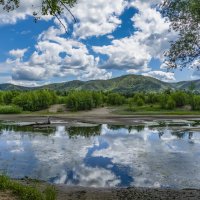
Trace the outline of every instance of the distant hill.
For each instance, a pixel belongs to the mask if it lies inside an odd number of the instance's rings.
[[[0,89],[1,91],[16,90],[30,90],[31,88],[20,86],[15,85],[7,83],[3,84],[0,84]]]
[[[64,83],[52,84],[40,87],[42,88],[60,90],[68,90],[72,89],[81,90],[86,90],[105,91],[109,91],[126,93],[130,93],[136,91],[158,91],[166,89],[170,87],[171,88],[172,86],[167,83],[161,81],[154,78],[142,76],[140,75],[127,75],[123,76],[107,80],[94,80],[83,82],[85,81],[72,81]]]
[[[164,82],[154,78],[140,75],[127,75],[115,78],[114,78],[107,80],[100,80],[82,81],[76,80],[68,82],[51,84],[33,88],[27,87],[18,86],[10,84],[0,84],[0,90],[22,90],[47,89],[60,91],[79,90],[86,90],[105,91],[109,91],[126,93],[130,93],[138,91],[147,91],[145,92],[153,91],[158,92],[169,88],[174,89],[178,89],[185,90],[189,89],[190,86],[192,82],[194,82],[196,87],[197,88],[195,89],[200,91],[200,80],[192,81],[187,81],[174,83],[170,83]]]

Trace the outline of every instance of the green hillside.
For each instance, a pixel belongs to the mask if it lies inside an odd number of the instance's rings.
[[[26,90],[31,90],[31,88],[20,86],[15,85],[7,83],[3,84],[0,84],[0,90],[4,91],[13,90],[21,90],[19,91]]]
[[[139,75],[125,75],[127,76],[123,76],[107,80],[95,80],[83,82],[84,81],[73,81],[64,83],[54,84],[49,85],[41,87],[42,88],[60,90],[68,90],[72,89],[79,90],[96,90],[101,91],[99,90],[105,91],[124,92],[128,93],[136,91],[160,91],[166,89],[170,87],[171,89],[171,85],[168,83],[163,82],[156,79],[155,78],[147,77]]]
[[[47,89],[60,91],[79,90],[86,90],[105,91],[109,91],[126,93],[130,93],[138,91],[147,91],[145,92],[153,91],[158,92],[169,88],[174,89],[188,90],[192,82],[194,82],[196,90],[200,90],[200,80],[192,81],[187,81],[175,83],[167,83],[151,77],[148,77],[140,75],[126,75],[120,77],[114,78],[107,80],[100,80],[82,81],[76,80],[68,82],[51,84],[33,88],[27,87],[18,86],[10,84],[0,84],[0,90],[26,90],[43,89]]]

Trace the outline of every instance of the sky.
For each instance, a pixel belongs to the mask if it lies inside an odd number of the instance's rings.
[[[76,24],[70,14],[66,9],[61,17],[65,28],[54,17],[48,16],[43,17],[35,24],[32,11],[39,11],[41,0],[21,0],[20,6],[17,10],[8,13],[1,8],[0,17],[0,83],[10,83],[18,85],[31,86],[37,86],[57,82],[64,82],[77,79],[80,80],[109,79],[115,77],[128,74],[138,74],[146,76],[150,76],[166,82],[174,82],[178,81],[200,79],[200,72],[194,69],[172,70],[167,69],[164,63],[165,58],[163,54],[170,46],[170,41],[177,39],[177,33],[169,30],[170,23],[162,17],[159,11],[159,4],[162,0],[97,0],[93,1],[83,0],[79,0],[71,10],[77,20]]]

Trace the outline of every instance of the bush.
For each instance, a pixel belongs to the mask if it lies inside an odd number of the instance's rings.
[[[8,177],[0,175],[0,190],[4,191],[8,190],[10,191],[20,199],[23,200],[55,200],[56,198],[56,192],[54,188],[52,187],[47,187],[44,192],[45,193],[40,192],[39,190],[35,188],[30,186],[26,186],[19,183],[15,181],[10,180]]]
[[[186,105],[187,101],[187,97],[186,93],[185,93],[182,91],[176,91],[178,92],[174,92],[171,96],[175,102],[176,103],[176,107],[184,107],[182,106]]]
[[[175,109],[176,105],[176,103],[171,96],[170,98],[169,96],[167,103],[166,108],[170,110],[171,110]]]
[[[103,98],[101,93],[100,92],[82,91],[74,91],[69,94],[67,98],[67,107],[73,111],[86,110],[91,110],[92,108],[96,108],[102,106],[103,104]]]
[[[143,106],[144,104],[144,103],[143,99],[139,98],[138,98],[136,102],[137,106]]]
[[[20,114],[22,112],[22,108],[19,107],[14,105],[3,105],[5,106],[0,106],[0,114]]]
[[[192,110],[198,110],[199,112],[200,108],[200,96],[195,96],[192,98],[191,107],[192,105]]]
[[[160,94],[159,97],[159,102],[160,106],[162,109],[166,109],[167,102],[169,98],[169,96],[165,94]]]
[[[47,109],[49,106],[54,104],[57,102],[57,98],[56,94],[52,91],[44,90],[40,90],[36,91],[32,91],[26,92],[21,93],[13,99],[12,103],[23,108],[24,111],[38,111],[43,109]]]
[[[107,100],[107,104],[110,105],[123,105],[124,104],[126,100],[125,97],[117,93],[110,93],[109,95],[108,93]]]

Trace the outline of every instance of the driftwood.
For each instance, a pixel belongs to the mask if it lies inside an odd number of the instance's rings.
[[[50,118],[49,116],[46,122],[37,122],[34,124],[39,125],[50,125],[51,123]]]

